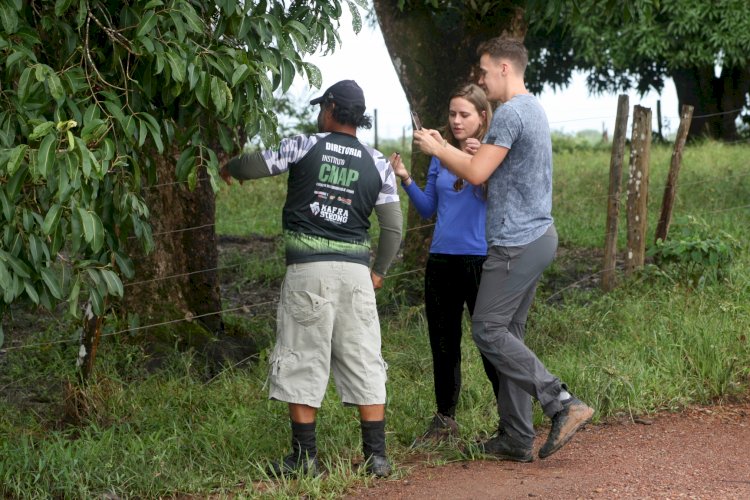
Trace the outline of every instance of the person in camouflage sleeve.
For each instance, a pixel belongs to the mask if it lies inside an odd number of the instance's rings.
[[[383,285],[385,274],[401,244],[402,217],[394,172],[383,154],[359,141],[356,135],[357,129],[371,127],[362,90],[353,80],[343,80],[333,85],[310,103],[319,106],[318,125],[320,133],[283,138],[278,149],[243,154],[229,161],[221,170],[223,178],[252,179],[288,173],[288,191],[282,215],[287,267],[278,308],[276,344],[269,360],[270,399],[288,402],[292,432],[292,449],[290,454],[270,466],[269,473],[275,476],[319,473],[315,425],[317,411],[323,400],[331,370],[342,402],[359,408],[366,471],[382,478],[390,474],[391,466],[386,456],[385,437],[386,364],[381,354],[380,328],[374,292]],[[380,226],[380,236],[374,261],[370,270],[369,216],[374,209]]]

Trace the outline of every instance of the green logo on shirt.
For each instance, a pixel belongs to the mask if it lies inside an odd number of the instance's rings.
[[[325,163],[321,165],[319,175],[319,181],[327,183],[341,186],[348,187],[359,178],[359,171]]]

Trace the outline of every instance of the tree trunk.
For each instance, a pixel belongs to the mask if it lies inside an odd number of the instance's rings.
[[[701,136],[727,141],[737,140],[738,136],[735,120],[746,103],[746,97],[750,89],[750,66],[745,67],[723,68],[720,76],[716,77],[714,67],[690,68],[678,68],[671,72],[677,92],[679,109],[686,105],[693,106],[695,111],[689,132],[689,137],[695,138]]]
[[[477,64],[476,48],[479,42],[505,33],[523,39],[527,30],[521,9],[509,2],[507,8],[499,9],[479,20],[475,17],[464,18],[459,10],[451,9],[434,11],[418,1],[402,10],[392,0],[375,0],[374,5],[378,20],[386,45],[407,99],[412,109],[418,112],[425,127],[437,129],[444,127],[447,122],[448,96],[457,86],[475,80],[473,71]],[[433,228],[423,220],[411,205],[408,213],[404,255],[406,266],[422,266],[426,259]],[[430,158],[419,152],[412,152],[411,177],[423,187]]]
[[[126,314],[138,316],[140,326],[165,324],[142,330],[147,343],[197,347],[200,351],[210,339],[222,331],[223,326],[220,314],[221,302],[216,269],[218,256],[214,226],[215,214],[215,197],[205,171],[201,168],[197,187],[191,192],[185,182],[177,182],[175,175],[175,159],[169,155],[154,155],[158,180],[155,186],[146,188],[144,196],[150,211],[149,221],[152,229],[155,247],[147,256],[134,240],[131,252],[135,265],[136,277],[126,285],[124,303]]]

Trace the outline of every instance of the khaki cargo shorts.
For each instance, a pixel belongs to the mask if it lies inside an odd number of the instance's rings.
[[[284,280],[277,315],[277,334],[275,347],[269,359],[270,399],[319,408],[324,397],[331,370],[343,404],[358,405],[386,404],[386,365],[381,354],[381,336],[374,291],[368,268],[362,264],[332,261],[288,265]]]

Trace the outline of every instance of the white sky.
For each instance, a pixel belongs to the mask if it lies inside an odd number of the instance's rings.
[[[302,96],[319,95],[325,88],[342,79],[353,79],[363,88],[367,105],[367,113],[371,115],[377,109],[379,138],[401,138],[402,133],[411,134],[409,107],[384,43],[379,27],[371,27],[365,24],[358,35],[352,31],[349,9],[344,9],[345,15],[342,19],[339,33],[343,44],[332,54],[324,56],[317,54],[306,59],[317,65],[322,73],[323,81],[321,90],[308,88],[307,83],[298,79],[290,89],[291,93]],[[587,129],[601,130],[607,129],[611,138],[614,129],[618,94],[590,96],[585,85],[585,74],[575,74],[571,85],[562,91],[554,92],[547,87],[539,97],[547,113],[551,129],[569,133]],[[678,103],[674,86],[670,79],[661,96],[652,92],[642,98],[634,91],[628,92],[631,116],[633,106],[638,104],[652,109],[653,127],[657,128],[656,100],[661,100],[663,130],[664,136],[675,132],[679,123]],[[360,138],[366,142],[373,143],[374,129],[359,131]],[[425,127],[437,127],[443,125],[425,123]],[[628,133],[632,125],[631,121],[628,126]]]

